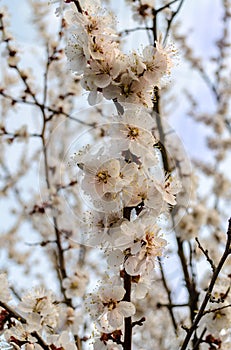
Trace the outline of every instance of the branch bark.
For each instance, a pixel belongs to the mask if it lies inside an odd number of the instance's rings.
[[[126,350],[131,350],[132,348],[132,318],[130,317],[126,317],[124,321],[124,336],[123,349]],[[124,288],[126,291],[123,300],[129,302],[131,301],[131,277],[124,269],[124,277],[123,275],[124,281]],[[129,207],[125,207],[123,211],[123,217],[129,220],[130,220],[131,212],[131,208]]]
[[[190,340],[193,334],[196,330],[199,323],[204,314],[205,310],[206,307],[210,299],[212,291],[217,279],[220,272],[229,255],[231,254],[231,246],[230,248],[231,242],[231,219],[230,217],[227,233],[227,237],[226,246],[223,254],[218,265],[213,274],[212,278],[205,296],[203,301],[192,325],[187,331],[187,334],[180,350],[186,350]]]

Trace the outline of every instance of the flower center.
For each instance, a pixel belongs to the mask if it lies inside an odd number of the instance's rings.
[[[74,289],[74,291],[77,287],[78,289],[79,283],[76,281],[72,281],[70,285],[70,289]]]
[[[111,177],[108,173],[108,171],[100,171],[97,175],[98,181],[101,183],[105,183],[105,185],[110,177]]]
[[[128,131],[129,129],[127,137],[134,139],[138,136],[139,136],[139,129],[136,127],[134,127],[128,126]]]
[[[111,300],[107,305],[108,310],[110,311],[116,308],[116,304],[117,304],[115,301]]]
[[[33,312],[36,313],[40,314],[42,309],[44,308],[47,302],[47,298],[45,295],[44,297],[38,298],[36,298],[36,303],[33,308]]]

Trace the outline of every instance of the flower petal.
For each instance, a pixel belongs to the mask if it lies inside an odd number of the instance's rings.
[[[130,302],[125,301],[121,301],[118,305],[117,308],[120,313],[125,317],[129,317],[135,314],[136,310],[134,304]]]

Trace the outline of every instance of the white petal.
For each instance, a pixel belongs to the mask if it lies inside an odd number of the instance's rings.
[[[141,299],[145,298],[145,297],[148,292],[148,288],[146,284],[144,283],[138,283],[135,290],[135,296],[137,299]]]
[[[109,312],[108,313],[108,321],[111,326],[116,329],[121,327],[123,323],[123,316],[120,312],[120,311],[117,306],[116,308]]]
[[[103,98],[102,94],[98,93],[95,89],[93,92],[92,90],[89,94],[88,99],[89,104],[92,106],[101,102]]]
[[[124,293],[125,295],[125,289],[121,286],[109,285],[105,285],[100,288],[100,297],[103,302],[108,302],[111,300],[117,301],[123,299]]]
[[[130,302],[125,301],[121,301],[118,305],[117,308],[121,314],[125,317],[129,317],[135,314],[136,310],[134,304]]]
[[[131,253],[135,255],[136,254],[140,251],[141,247],[141,242],[139,241],[135,243],[131,246]]]
[[[130,275],[133,276],[138,275],[140,271],[139,270],[137,267],[138,265],[138,259],[136,257],[132,256],[130,257],[126,260],[126,261],[124,265],[125,267],[126,272]]]
[[[95,75],[94,78],[94,82],[97,87],[104,88],[109,85],[111,81],[111,77],[109,75],[105,74],[98,74],[100,75]]]
[[[116,249],[117,250],[111,251],[109,256],[107,260],[109,266],[114,267],[119,267],[122,262],[123,262],[124,256],[124,255],[120,250]]]

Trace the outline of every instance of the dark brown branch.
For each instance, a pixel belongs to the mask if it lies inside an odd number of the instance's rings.
[[[184,0],[181,0],[178,7],[177,7],[176,11],[172,12],[171,18],[168,20],[167,21],[167,27],[165,35],[163,42],[163,44],[165,44],[167,40],[168,35],[173,21],[174,19],[180,11],[182,7]]]
[[[143,324],[145,321],[146,320],[145,317],[142,317],[140,320],[132,322],[132,327],[137,326],[135,325],[142,326],[143,326]]]
[[[161,259],[159,256],[158,260],[160,268],[162,280],[163,285],[167,294],[169,305],[173,305],[172,304],[171,292],[167,284],[167,283],[165,276],[164,271],[162,264]],[[176,334],[177,326],[177,325],[172,308],[171,306],[170,308],[168,308],[172,322],[175,332]]]
[[[68,183],[66,184],[58,184],[56,187],[58,193],[60,190],[67,189],[74,186],[78,183],[77,180],[73,180]]]
[[[211,267],[213,272],[216,270],[216,267],[213,261],[209,256],[207,248],[206,251],[201,245],[198,238],[196,237],[195,239],[198,245],[198,248],[202,251],[205,256]]]
[[[60,288],[63,295],[66,303],[68,306],[72,306],[72,304],[71,299],[67,298],[65,294],[65,290],[62,284],[63,279],[64,279],[67,277],[65,264],[64,255],[64,251],[62,247],[61,236],[62,238],[62,232],[58,229],[56,217],[53,217],[53,223],[55,232],[57,248],[57,270],[60,283]]]
[[[188,303],[178,304],[173,304],[175,303],[170,304],[166,304],[158,302],[157,305],[158,308],[163,307],[171,308],[175,308],[188,307],[189,305]]]
[[[152,28],[153,40],[153,44],[154,48],[156,46],[156,42],[158,38],[157,37],[157,16],[155,14],[155,9],[152,10],[153,17]]]
[[[144,27],[137,27],[129,29],[127,29],[123,30],[118,33],[119,36],[128,35],[130,33],[141,30],[149,31],[152,30],[152,27],[147,27],[148,26]]]
[[[17,64],[10,67],[16,71],[19,77],[25,86],[27,94],[32,98],[33,105],[38,107],[42,115],[42,127],[41,136],[42,144],[43,150],[42,148],[44,158],[45,178],[48,190],[51,188],[49,173],[48,154],[47,146],[46,133],[48,122],[51,119],[47,117],[46,113],[51,110],[49,108],[45,109],[45,104],[47,99],[48,87],[47,82],[49,71],[51,64],[54,60],[54,57],[57,52],[55,47],[51,55],[49,55],[48,45],[47,47],[47,62],[44,75],[43,98],[43,102],[41,105],[35,94],[31,88],[28,81],[28,77],[21,71]],[[61,239],[62,233],[59,231],[56,217],[52,217],[56,239],[57,246],[58,270],[58,275],[60,284],[60,288],[64,296],[67,305],[71,306],[71,299],[68,299],[65,295],[65,290],[62,285],[63,279],[67,277],[65,269],[65,264],[62,246]],[[12,50],[10,44],[9,39],[5,43],[10,56]],[[6,38],[3,21],[1,18],[3,37]],[[6,95],[2,89],[0,92],[0,94],[6,97]],[[14,104],[16,101],[14,98]],[[25,100],[22,101],[25,103]]]
[[[227,308],[231,307],[231,304],[227,304],[229,305],[226,305],[222,307],[212,309],[206,310],[204,311],[203,315],[219,311]]]
[[[193,258],[193,249],[191,241],[187,241],[189,248],[189,262],[190,272],[192,277],[190,278],[194,281],[196,278],[196,274],[194,269]]]
[[[44,85],[43,94],[43,105],[46,105],[47,98],[48,84],[48,74],[50,65],[52,61],[49,56],[49,49],[48,42],[46,46],[47,53],[47,57],[46,66],[44,74],[44,80],[43,87]],[[56,50],[57,49],[54,49],[53,54],[54,55]]]
[[[131,350],[132,346],[132,318],[130,317],[126,317],[124,323],[125,321],[124,336],[123,349],[126,350]],[[123,300],[129,302],[131,301],[131,277],[124,269],[124,287],[126,291]]]
[[[54,243],[56,244],[56,240],[48,240],[44,241],[31,243],[29,242],[25,243],[26,245],[31,246],[39,246],[43,247],[49,244]]]
[[[21,138],[19,137],[23,138],[25,136],[15,133],[9,132],[5,130],[4,131],[0,131],[0,136],[4,136],[8,137],[12,139],[17,138]],[[26,136],[31,137],[37,137],[41,138],[42,136],[41,134],[31,133],[27,134],[26,135]]]
[[[167,8],[168,8],[173,4],[178,1],[180,0],[172,0],[172,1],[165,5],[161,7],[156,10],[155,9],[155,14],[156,14],[166,9]]]
[[[191,338],[193,334],[196,330],[199,323],[204,314],[205,309],[210,299],[212,291],[216,282],[218,276],[222,268],[228,257],[231,253],[231,247],[230,249],[231,241],[231,219],[230,217],[227,233],[227,238],[225,250],[215,271],[214,272],[207,291],[203,301],[197,314],[193,322],[192,326],[188,329],[186,337],[180,350],[186,350],[186,349]]]
[[[201,344],[203,337],[206,332],[207,328],[204,328],[197,340],[194,345],[193,350],[197,350],[199,349],[199,345]]]
[[[195,282],[193,278],[191,279],[188,269],[187,262],[184,251],[183,247],[183,243],[179,237],[176,237],[178,248],[178,255],[180,259],[186,285],[186,287],[188,291],[189,304],[190,310],[190,314],[191,322],[193,322],[193,320],[196,314],[197,306],[198,299],[199,295],[198,291],[197,291]]]
[[[80,1],[76,0],[74,2],[78,10],[78,12],[82,13],[83,12],[79,2]]]
[[[75,5],[79,13],[83,13],[83,11],[80,4],[78,0],[67,0],[64,2],[68,3],[73,2]]]
[[[130,317],[126,317],[124,321],[124,336],[123,349],[126,350],[131,350],[132,348],[132,318]],[[123,274],[124,284],[125,294],[123,300],[129,302],[131,301],[131,284],[132,278],[124,269]],[[126,206],[123,210],[123,217],[129,220],[130,220],[131,212],[131,208]]]
[[[170,167],[167,152],[165,146],[165,135],[164,130],[161,119],[160,112],[160,100],[159,89],[156,85],[154,88],[153,109],[155,115],[159,137],[159,146],[162,157],[165,172],[167,173],[170,172]],[[156,46],[157,36],[157,15],[157,10],[153,9],[152,13],[153,13],[152,31],[153,39],[153,45]],[[162,279],[166,292],[167,292],[169,304],[172,304],[171,295],[171,293],[167,285],[162,267],[160,260],[159,260],[161,271]],[[168,308],[173,325],[175,332],[177,328],[177,326],[172,308]],[[183,252],[182,250],[182,254],[184,255]]]

